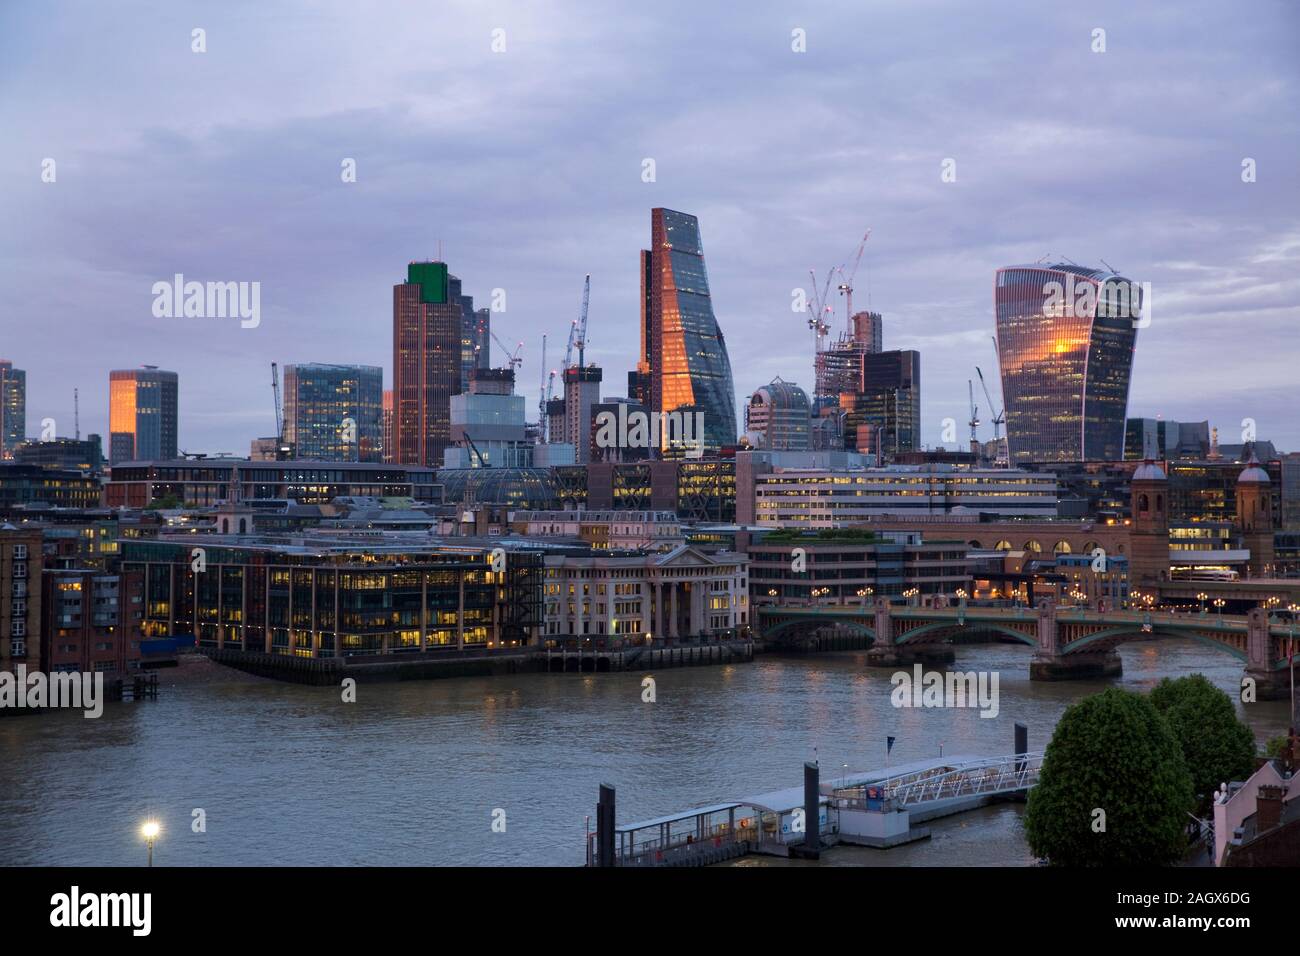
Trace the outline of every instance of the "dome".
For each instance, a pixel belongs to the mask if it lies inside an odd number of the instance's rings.
[[[1166,475],[1159,465],[1155,464],[1153,460],[1147,459],[1144,463],[1137,468],[1133,474],[1132,481],[1166,481]]]
[[[1242,471],[1237,480],[1238,484],[1245,483],[1257,483],[1270,484],[1271,480],[1267,472],[1261,466],[1253,451],[1244,471]]]

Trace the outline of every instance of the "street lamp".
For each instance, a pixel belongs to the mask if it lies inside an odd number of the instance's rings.
[[[1223,608],[1226,604],[1225,599],[1221,598],[1216,598],[1213,602],[1217,609],[1219,617],[1221,617]]]
[[[148,850],[148,867],[152,866],[153,851],[155,842],[160,830],[159,824],[153,820],[148,820],[141,826],[141,834],[146,842]]]
[[[1208,595],[1203,591],[1197,593],[1196,597],[1200,603],[1200,611],[1203,615],[1206,609],[1205,606],[1205,602],[1208,598]]]

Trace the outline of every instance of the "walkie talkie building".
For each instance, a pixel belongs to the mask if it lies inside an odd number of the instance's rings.
[[[734,386],[726,344],[712,309],[697,217],[660,207],[652,210],[652,249],[642,251],[642,353],[638,372],[649,377],[651,412],[703,413],[704,430],[703,451],[708,455],[737,442]]]
[[[1124,452],[1125,421],[1137,326],[1141,323],[1141,295],[1136,284],[1112,272],[1067,264],[1014,266],[997,270],[994,294],[997,339],[1010,461],[1014,464],[1033,462],[1121,460]]]

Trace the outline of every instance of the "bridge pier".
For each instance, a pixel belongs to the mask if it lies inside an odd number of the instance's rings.
[[[879,597],[875,603],[874,642],[866,656],[868,666],[891,667],[910,665],[918,662],[930,664],[950,663],[955,661],[955,652],[950,644],[894,644],[890,601]]]
[[[1030,678],[1034,681],[1050,681],[1100,679],[1121,676],[1123,663],[1113,649],[1065,654],[1059,630],[1055,604],[1049,599],[1040,599],[1037,608],[1037,646],[1030,665]]]
[[[1059,654],[1052,656],[1036,655],[1030,664],[1030,679],[1036,681],[1051,681],[1101,679],[1120,676],[1122,672],[1122,661],[1114,651],[1093,654]]]
[[[903,644],[904,645],[873,646],[866,654],[867,666],[882,667],[909,666],[915,663],[932,664],[946,664],[955,662],[955,650],[951,645],[941,644],[919,644],[915,645]]]
[[[1255,700],[1269,700],[1288,699],[1290,695],[1290,676],[1288,670],[1273,668],[1274,657],[1282,657],[1283,648],[1275,647],[1270,634],[1269,619],[1266,611],[1261,608],[1253,608],[1247,614],[1247,663],[1244,676],[1254,682]]]

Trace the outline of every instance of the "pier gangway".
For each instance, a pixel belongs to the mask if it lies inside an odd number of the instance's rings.
[[[865,784],[834,790],[833,797],[835,805],[842,807],[865,806],[871,790],[877,791],[874,796],[902,809],[949,799],[977,796],[991,796],[1020,792],[1037,784],[1044,754],[1038,752],[963,761],[904,774],[886,779],[883,783]]]

